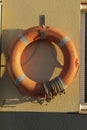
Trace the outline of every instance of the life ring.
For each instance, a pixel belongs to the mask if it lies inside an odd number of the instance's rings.
[[[25,31],[19,35],[18,36],[15,40],[10,46],[8,50],[8,60],[7,65],[8,71],[11,77],[15,83],[18,87],[18,88],[23,95],[36,95],[41,94],[39,95],[44,95],[46,96],[46,100],[50,100],[52,97],[58,93],[63,93],[65,89],[65,86],[69,86],[73,80],[78,70],[79,66],[79,59],[75,48],[73,43],[64,33],[59,30],[56,29],[52,27],[47,26],[45,27],[40,26],[37,26],[30,28]],[[33,42],[34,40],[45,39],[51,42],[53,42],[57,44],[60,47],[64,57],[64,64],[63,69],[59,76],[50,81],[48,81],[44,83],[39,83],[30,79],[25,75],[21,66],[21,56],[26,46]]]

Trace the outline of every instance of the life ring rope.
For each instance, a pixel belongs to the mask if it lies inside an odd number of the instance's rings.
[[[67,87],[65,83],[64,83],[60,77],[55,77],[55,78],[47,82],[45,82],[43,83],[45,91],[45,97],[46,101],[50,102],[49,101],[53,98],[53,95],[57,95],[59,92],[60,96],[61,94],[65,94],[65,91]]]

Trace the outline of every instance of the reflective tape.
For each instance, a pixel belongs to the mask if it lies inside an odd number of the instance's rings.
[[[23,81],[26,77],[26,75],[24,74],[22,75],[17,78],[16,77],[15,84],[18,85],[19,85],[21,81]]]
[[[26,45],[28,45],[30,43],[23,34],[19,34],[18,36],[21,41]]]
[[[70,41],[70,38],[68,37],[66,37],[62,39],[58,44],[58,45],[60,48],[64,45],[69,41]]]

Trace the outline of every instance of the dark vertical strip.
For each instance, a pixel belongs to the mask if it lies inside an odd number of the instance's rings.
[[[2,1],[0,1],[0,77],[1,75],[1,59],[2,47]]]
[[[85,102],[87,102],[87,13],[85,13]]]
[[[45,25],[45,15],[40,15],[39,18],[39,25],[41,26]]]

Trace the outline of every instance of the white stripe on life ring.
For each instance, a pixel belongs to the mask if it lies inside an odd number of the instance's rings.
[[[19,34],[18,36],[21,41],[26,45],[28,45],[30,43],[23,34]]]
[[[15,84],[18,85],[19,85],[21,81],[25,79],[26,77],[26,75],[24,74],[22,75],[17,78],[16,77]]]
[[[65,45],[69,40],[70,42],[70,38],[67,36],[61,40],[58,44],[58,45],[60,48]]]

